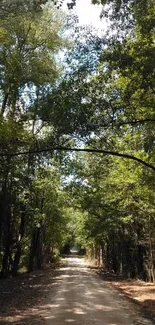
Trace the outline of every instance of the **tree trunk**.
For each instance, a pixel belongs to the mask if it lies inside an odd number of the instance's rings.
[[[2,117],[5,111],[8,99],[9,93],[5,93],[2,105],[1,113],[2,115]]]
[[[12,238],[11,227],[11,213],[10,208],[7,212],[6,221],[6,229],[5,240],[4,253],[2,261],[1,277],[4,278],[8,276],[10,263],[11,259],[11,253],[10,251]]]
[[[22,208],[23,210],[21,214],[21,218],[20,227],[19,235],[17,245],[17,247],[14,258],[12,270],[12,275],[15,276],[17,275],[18,268],[19,266],[21,254],[22,248],[22,240],[24,236],[25,228],[25,224],[26,210],[25,212],[26,207],[24,205]]]
[[[33,264],[35,255],[36,247],[36,228],[34,228],[32,234],[31,244],[30,248],[29,259],[28,272],[32,272],[33,268]]]

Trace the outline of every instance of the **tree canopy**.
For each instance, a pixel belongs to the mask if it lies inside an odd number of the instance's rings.
[[[1,277],[7,277],[10,273],[15,276],[24,265],[30,272],[35,267],[40,268],[43,264],[51,261],[67,245],[77,244],[106,268],[122,274],[154,281],[154,269],[155,261],[154,246],[155,219],[154,208],[155,152],[154,146],[155,140],[155,83],[154,60],[155,55],[154,38],[154,16],[155,6],[153,1],[91,1],[95,3],[102,3],[103,7],[101,15],[105,15],[110,22],[107,36],[97,36],[90,26],[80,26],[77,17],[73,15],[71,10],[67,16],[60,8],[61,2],[45,1],[2,0],[0,15],[0,168],[0,257]]]

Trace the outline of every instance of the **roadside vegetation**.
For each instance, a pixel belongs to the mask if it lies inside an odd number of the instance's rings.
[[[16,275],[22,270],[33,271],[52,261],[63,249],[67,244],[71,246],[77,245],[82,249],[103,268],[129,278],[136,278],[151,282],[155,282],[155,146],[155,73],[154,69],[155,47],[154,39],[155,35],[155,5],[153,0],[129,1],[101,1],[103,5],[102,16],[106,16],[109,24],[109,33],[101,36],[96,35],[90,26],[79,26],[77,17],[71,11],[64,13],[59,3],[55,4],[51,1],[17,1],[2,0],[0,11],[0,104],[1,108],[0,119],[0,277],[5,278]]]

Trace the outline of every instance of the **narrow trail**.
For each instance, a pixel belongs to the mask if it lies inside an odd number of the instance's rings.
[[[66,324],[85,325],[152,325],[153,323],[141,315],[140,311],[137,306],[130,302],[120,293],[116,290],[105,285],[103,280],[93,271],[91,269],[87,268],[81,258],[67,258],[60,268],[57,269],[52,276],[48,275],[49,281],[44,286],[44,297],[40,302],[33,306],[19,312],[16,307],[16,314],[9,316],[8,314],[5,318],[5,312],[1,319],[0,324],[28,325],[33,324],[60,325]]]

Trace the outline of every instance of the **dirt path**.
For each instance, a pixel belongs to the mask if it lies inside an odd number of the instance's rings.
[[[21,294],[19,296],[18,289],[14,294],[14,301],[11,301],[12,309],[9,305],[7,308],[7,301],[3,301],[3,305],[2,314],[0,320],[0,324],[29,325],[33,324],[60,325],[72,323],[76,325],[137,325],[151,325],[154,323],[142,316],[138,307],[126,300],[124,296],[115,289],[112,288],[105,285],[103,280],[94,272],[85,266],[84,262],[78,258],[69,258],[61,267],[54,271],[45,272],[36,274],[36,285],[32,277],[32,291],[26,287],[21,290]],[[24,283],[30,281],[31,284],[31,279],[27,278]],[[39,277],[40,282],[37,281]]]

